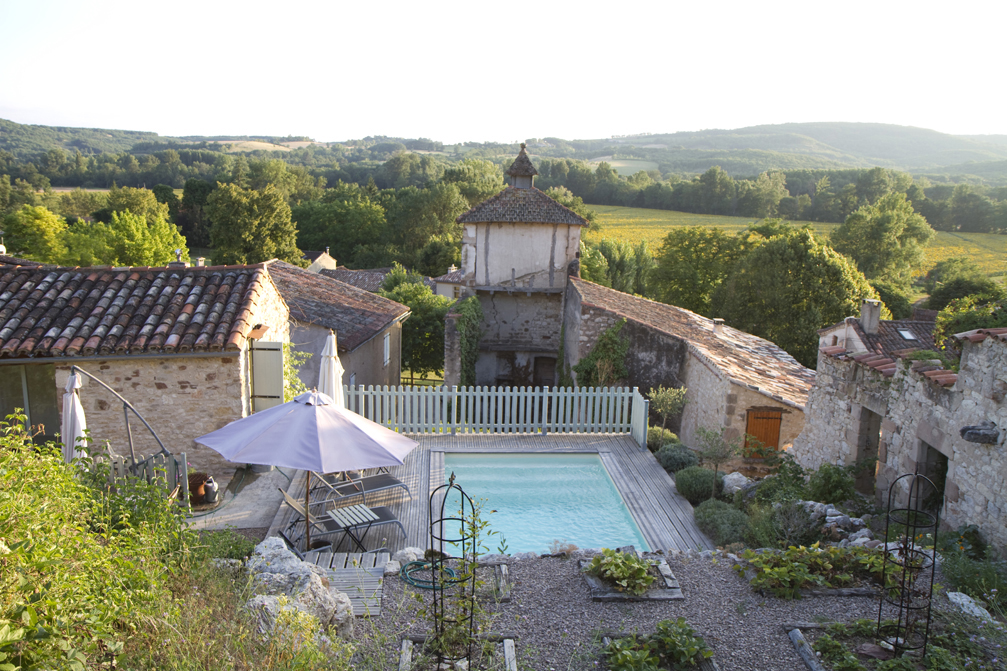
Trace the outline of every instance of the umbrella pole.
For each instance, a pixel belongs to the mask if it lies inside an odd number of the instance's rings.
[[[306,539],[305,552],[310,551],[310,528],[311,524],[310,517],[310,503],[309,499],[310,493],[310,487],[311,471],[309,470],[306,477],[305,504],[305,509],[306,517],[305,522],[306,526],[305,535]]]

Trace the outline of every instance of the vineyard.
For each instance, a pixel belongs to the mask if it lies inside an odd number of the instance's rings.
[[[717,227],[733,233],[743,230],[757,220],[752,218],[697,214],[663,210],[593,205],[601,230],[586,236],[586,241],[597,241],[605,238],[637,244],[645,240],[653,252],[657,253],[664,237],[671,228],[685,226],[700,226]],[[927,260],[923,272],[942,260],[958,256],[972,257],[990,276],[1002,276],[1007,273],[1007,236],[994,234],[940,232],[927,248]],[[793,222],[809,225],[818,236],[827,236],[838,224],[815,222]]]

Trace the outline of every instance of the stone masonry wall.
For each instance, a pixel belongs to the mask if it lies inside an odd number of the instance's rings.
[[[779,442],[779,448],[789,450],[804,428],[805,424],[805,414],[802,409],[788,406],[748,388],[732,383],[727,395],[724,425],[732,436],[739,435],[747,431],[748,410],[755,408],[763,409],[770,408],[782,410]]]
[[[949,459],[941,526],[953,529],[966,524],[977,524],[987,541],[997,548],[1007,547],[1007,444],[1007,407],[1004,402],[1007,385],[1007,344],[990,337],[981,343],[965,343],[958,379],[952,389],[943,388],[911,369],[903,360],[890,380],[861,365],[820,355],[817,380],[809,401],[807,426],[795,444],[792,452],[801,464],[813,469],[826,462],[850,463],[854,459],[862,407],[883,415],[876,488],[879,502],[885,502],[889,485],[902,475],[923,469],[928,445]],[[1001,429],[997,444],[989,445],[968,442],[960,437],[960,428],[991,420]],[[904,485],[896,494],[896,502],[904,505],[907,492]]]
[[[693,356],[688,356],[684,373],[684,383],[687,388],[687,402],[684,408],[679,433],[680,440],[687,445],[697,446],[697,428],[704,427],[716,430],[725,425],[725,417],[728,404],[728,397],[734,387],[729,380],[722,377],[705,362]]]
[[[874,370],[851,361],[841,360],[820,353],[815,384],[811,390],[806,408],[804,429],[793,442],[792,455],[805,468],[816,470],[824,463],[849,465],[855,463],[861,415],[864,407],[884,418],[887,413],[890,381]],[[891,428],[889,421],[887,431],[883,422],[882,434],[887,436]]]
[[[243,416],[242,408],[247,397],[241,359],[236,352],[231,356],[199,357],[174,356],[155,359],[112,359],[80,362],[81,368],[98,378],[128,400],[150,424],[169,450],[174,453],[186,452],[189,461],[195,469],[211,473],[224,486],[236,468],[212,450],[196,445],[193,440]],[[79,392],[92,438],[98,446],[109,439],[113,451],[126,457],[129,453],[122,403],[101,386],[84,376]],[[156,442],[144,426],[131,414],[130,423],[136,454],[150,455],[160,450]],[[70,365],[57,365],[55,379],[60,401],[69,375]]]

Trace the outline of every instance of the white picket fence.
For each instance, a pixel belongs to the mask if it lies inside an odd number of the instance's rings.
[[[447,433],[470,432],[501,433],[629,433],[641,445],[645,445],[649,402],[634,388],[465,387],[381,386],[344,386],[347,408],[375,422],[404,433]]]
[[[189,498],[187,463],[187,456],[185,452],[170,457],[160,453],[149,457],[137,454],[136,473],[130,471],[131,459],[117,454],[97,456],[96,461],[110,461],[109,482],[130,477],[142,478],[148,483],[159,482],[165,490],[167,496],[178,487],[177,495],[181,503],[188,506]]]

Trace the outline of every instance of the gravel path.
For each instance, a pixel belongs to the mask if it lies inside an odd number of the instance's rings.
[[[598,632],[651,632],[659,620],[684,617],[715,652],[714,659],[723,671],[799,671],[805,668],[780,624],[786,621],[843,620],[877,617],[877,600],[869,597],[821,597],[790,601],[758,595],[732,568],[733,562],[725,558],[715,560],[679,556],[667,560],[686,597],[684,601],[660,602],[594,603],[575,559],[547,558],[511,560],[509,564],[513,585],[511,603],[491,604],[493,632],[517,633],[517,654],[522,669],[541,671],[569,671],[604,668],[599,652]],[[418,592],[395,577],[385,581],[382,617],[366,622],[358,619],[358,636],[383,638],[391,662],[403,633],[426,634],[426,623],[415,615],[420,604],[413,595]],[[490,569],[485,569],[482,579],[490,581]]]

